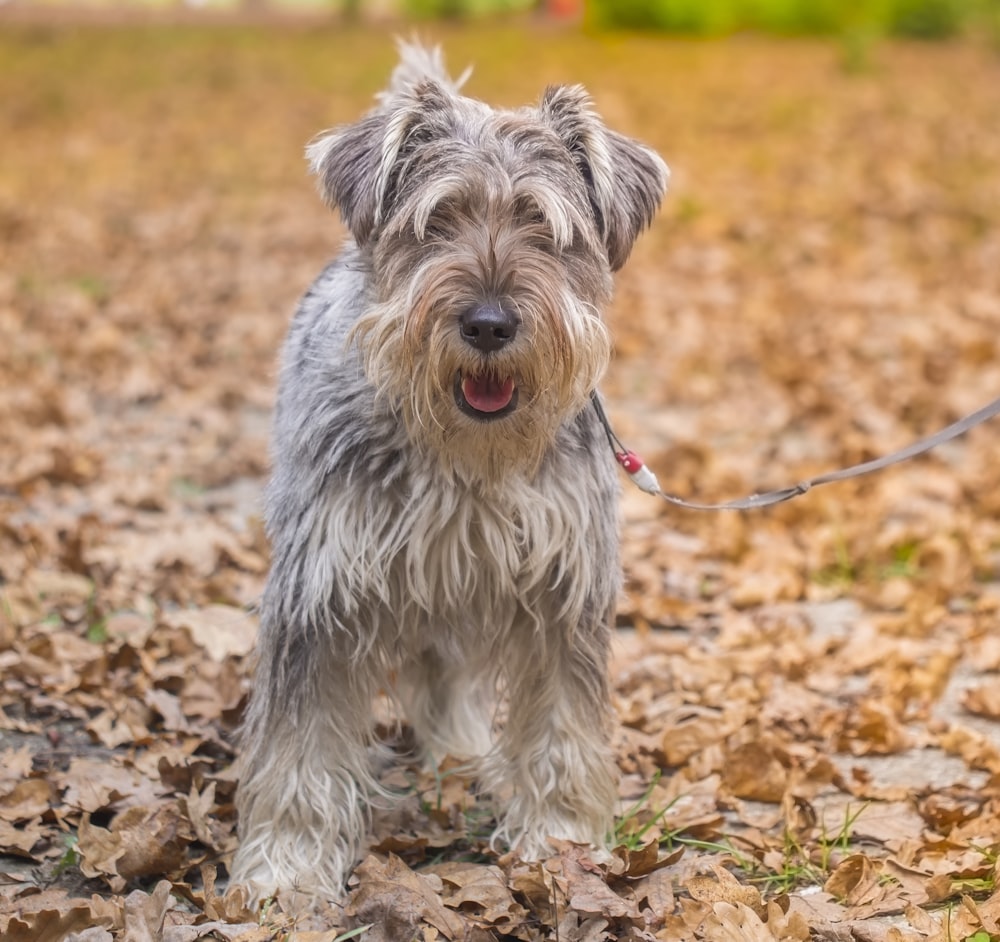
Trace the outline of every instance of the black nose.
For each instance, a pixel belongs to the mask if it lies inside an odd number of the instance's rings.
[[[466,310],[460,317],[460,331],[463,340],[480,351],[491,352],[498,350],[513,340],[517,333],[518,321],[515,315],[507,311],[495,302],[477,304]]]

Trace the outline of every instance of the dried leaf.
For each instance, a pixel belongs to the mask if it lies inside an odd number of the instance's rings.
[[[164,616],[164,621],[172,627],[186,629],[195,643],[204,649],[213,660],[222,661],[229,656],[243,656],[251,651],[256,640],[257,630],[256,620],[241,609],[223,605],[210,605],[205,608],[181,611]]]
[[[9,822],[22,822],[40,816],[48,811],[52,797],[52,789],[50,783],[42,779],[33,778],[17,783],[4,794],[0,795],[0,819]]]
[[[964,693],[962,699],[962,705],[964,709],[973,714],[996,720],[1000,718],[1000,684],[991,683],[967,689]]]
[[[720,902],[749,908],[757,913],[764,913],[764,905],[759,892],[755,887],[742,884],[725,868],[716,864],[711,867],[715,875],[715,879],[705,876],[694,876],[687,881],[686,887],[693,898],[699,901],[712,904]]]
[[[723,781],[732,794],[740,798],[768,802],[779,802],[784,794],[788,777],[787,771],[772,751],[758,743],[746,743],[729,752],[723,771]]]
[[[431,869],[445,883],[445,890],[442,896],[444,903],[450,908],[474,914],[478,922],[509,932],[523,923],[527,914],[525,909],[516,902],[507,884],[506,877],[498,868],[456,863],[445,863]]]
[[[712,911],[704,923],[704,929],[708,937],[730,940],[734,942],[775,942],[779,937],[775,936],[754,910],[741,903],[731,903],[723,901],[718,901],[712,904]]]
[[[854,854],[843,860],[833,871],[822,888],[834,897],[845,901],[848,906],[856,905],[878,884],[879,874],[867,856],[860,854]]]
[[[440,880],[415,873],[398,857],[390,855],[385,863],[373,856],[366,858],[355,870],[355,875],[360,881],[358,889],[353,892],[345,912],[359,924],[373,924],[367,938],[376,942],[384,939],[388,942],[405,937],[410,938],[419,927],[425,924],[434,928],[445,938],[451,940],[463,938],[464,920],[443,906],[440,897]]]
[[[295,933],[305,942],[328,942],[343,930],[341,910],[317,905],[305,920],[281,911],[288,894],[257,912],[237,888],[220,897],[213,881],[236,845],[237,728],[251,688],[250,652],[269,550],[259,515],[283,317],[330,251],[330,221],[316,200],[276,182],[300,180],[294,147],[318,128],[317,76],[332,75],[342,121],[370,106],[370,64],[390,54],[380,31],[359,28],[313,40],[277,29],[240,36],[240,55],[221,56],[183,29],[158,35],[152,62],[149,29],[68,29],[69,3],[0,29],[0,133],[5,142],[0,203],[0,713],[0,851],[13,856],[0,883],[0,934],[5,939],[237,938],[261,942]],[[1000,484],[994,434],[983,428],[916,462],[819,489],[761,514],[683,515],[632,488],[623,498],[624,579],[611,676],[621,724],[613,746],[622,775],[623,839],[644,845],[598,865],[589,850],[563,845],[546,865],[490,856],[491,807],[472,770],[423,768],[388,702],[378,701],[374,726],[393,743],[400,768],[378,772],[405,800],[374,819],[371,846],[438,862],[418,875],[393,862],[360,868],[354,895],[387,937],[475,942],[500,934],[523,941],[803,938],[916,942],[998,935],[995,893],[953,901],[956,890],[994,886],[1000,815],[1000,748],[990,722],[998,719]],[[470,21],[484,98],[514,102],[538,93],[522,62],[549,59],[595,90],[606,123],[661,150],[676,174],[662,213],[616,278],[616,301],[603,313],[617,349],[601,385],[617,434],[646,455],[666,488],[705,500],[767,488],[898,448],[992,399],[998,387],[1000,176],[992,63],[967,41],[921,49],[879,43],[876,67],[860,78],[789,42],[708,43],[664,57],[662,44],[620,36],[609,69],[577,31],[523,30],[504,42]],[[753,895],[756,877],[815,877],[823,868],[847,907],[816,888],[791,888],[786,913]],[[81,897],[80,871],[104,882],[106,899]],[[161,895],[124,897],[134,879]]]
[[[88,814],[81,821],[77,847],[81,857],[81,869],[88,877],[105,876],[117,888],[131,879],[176,871],[185,859],[185,848],[194,837],[193,829],[187,820],[179,814],[176,807],[168,804],[155,808],[137,806],[127,809],[115,817],[109,830],[92,825]]]
[[[132,892],[125,898],[125,929],[123,942],[159,942],[162,938],[165,917],[170,904],[170,883],[164,880],[157,883],[151,895],[138,890]]]

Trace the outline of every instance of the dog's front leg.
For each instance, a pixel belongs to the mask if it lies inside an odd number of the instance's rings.
[[[606,609],[592,624],[579,626],[574,630],[554,630],[539,634],[536,623],[513,637],[506,653],[510,711],[495,755],[490,761],[490,785],[507,805],[496,833],[525,859],[540,859],[552,854],[551,837],[604,847],[607,843],[617,800],[616,774],[610,742],[611,716],[607,672],[610,612]]]
[[[254,693],[243,733],[242,775],[237,800],[241,843],[235,858],[232,881],[247,885],[258,899],[279,890],[296,890],[319,898],[336,899],[342,895],[346,878],[356,861],[367,824],[367,806],[374,783],[370,772],[372,692],[374,671],[337,654],[329,638],[314,628],[292,629],[269,621],[265,605],[259,664]]]

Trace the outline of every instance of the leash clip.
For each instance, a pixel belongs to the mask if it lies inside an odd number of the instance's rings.
[[[658,481],[654,473],[648,468],[637,454],[627,449],[615,450],[615,457],[620,465],[635,485],[645,492],[658,497],[661,491]]]

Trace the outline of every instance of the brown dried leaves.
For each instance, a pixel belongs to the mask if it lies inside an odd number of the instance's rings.
[[[364,938],[582,940],[941,940],[1000,935],[1000,700],[1000,553],[1000,473],[991,426],[953,443],[934,456],[758,514],[684,515],[631,491],[624,497],[626,586],[614,674],[624,815],[611,862],[566,844],[541,864],[496,857],[488,848],[489,809],[456,768],[437,778],[414,766],[390,781],[411,794],[378,824],[347,903],[296,921],[276,904],[261,914],[214,884],[234,846],[232,738],[247,692],[253,615],[268,560],[257,512],[277,349],[291,304],[333,249],[329,217],[303,178],[296,146],[330,121],[327,90],[369,86],[358,65],[393,56],[382,34],[243,34],[249,54],[232,55],[227,32],[149,38],[134,32],[12,31],[0,35],[0,127],[8,147],[0,189],[0,728],[0,932],[8,940],[273,939],[294,929],[302,942],[330,942],[339,930],[372,923]],[[591,85],[607,121],[656,145],[676,171],[662,220],[636,247],[609,317],[618,353],[604,385],[619,436],[648,457],[666,488],[711,500],[778,485],[896,448],[996,396],[1000,285],[997,60],[963,45],[933,50],[879,47],[876,72],[845,76],[821,46],[757,41],[675,47],[622,39],[595,58],[575,34],[510,34],[471,30],[455,35],[458,59],[480,61],[504,100],[536,96],[538,75],[517,62],[565,62],[568,77]],[[368,91],[335,104],[339,121],[367,107]],[[281,82],[266,81],[257,53],[280,65]]]

